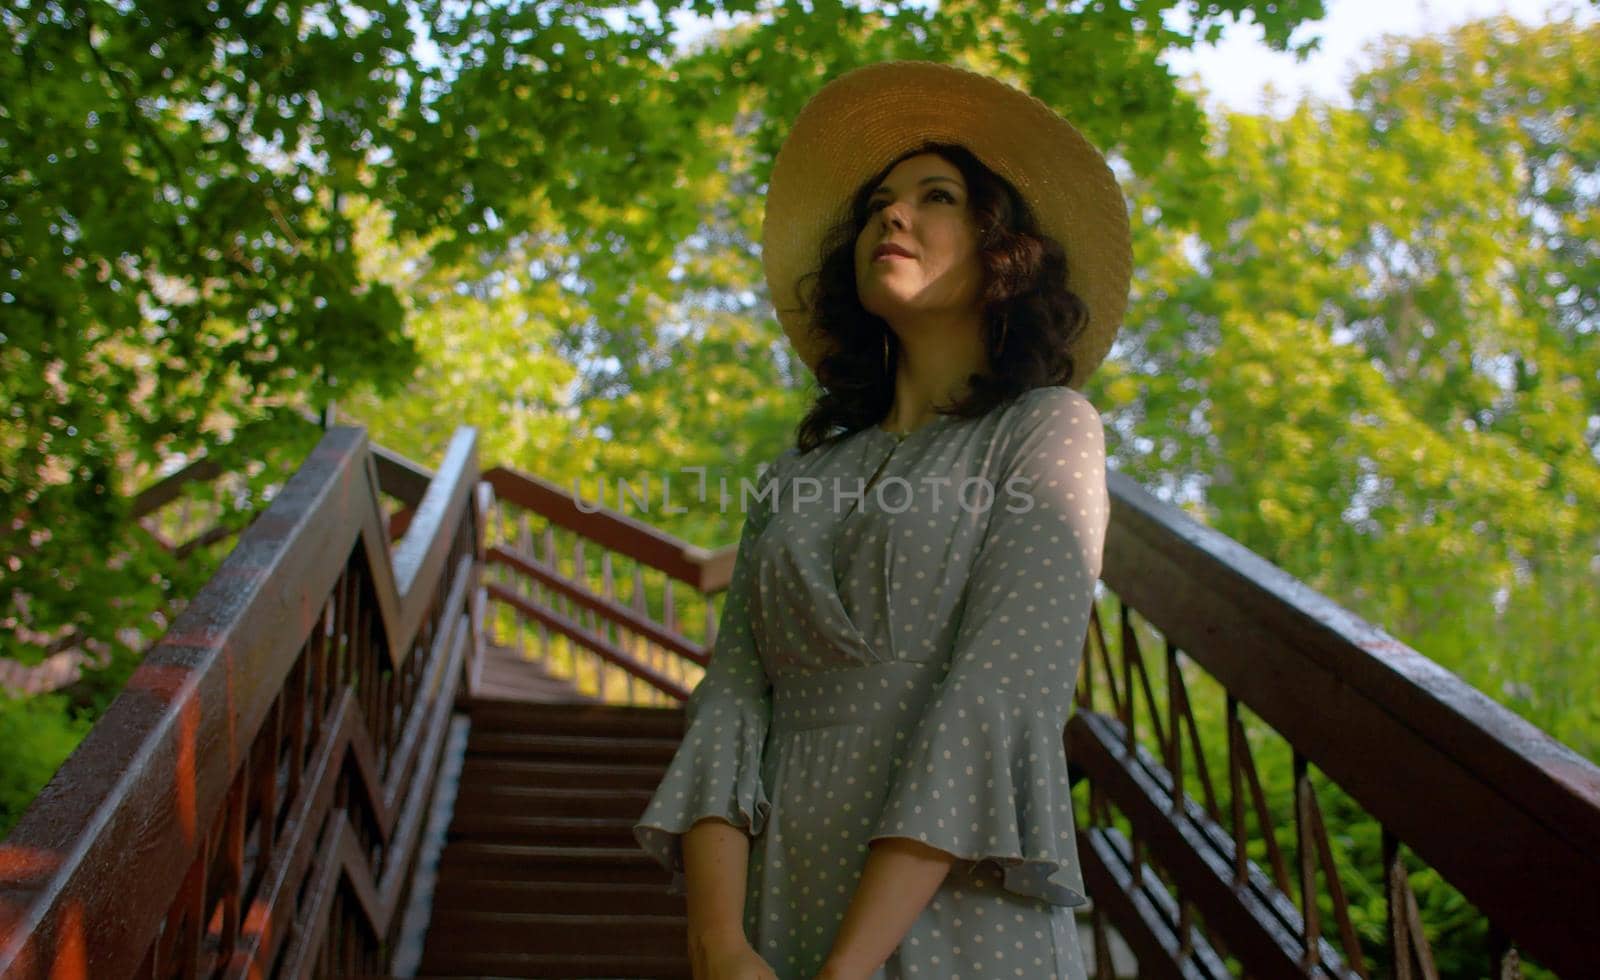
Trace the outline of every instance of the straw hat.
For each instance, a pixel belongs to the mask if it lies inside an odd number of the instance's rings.
[[[813,330],[798,288],[801,278],[816,270],[824,236],[847,216],[850,195],[900,155],[929,142],[957,143],[967,148],[989,168],[1010,182],[1027,202],[1043,232],[1064,245],[1069,265],[1068,287],[1089,306],[1089,323],[1072,348],[1077,365],[1069,386],[1079,389],[1109,351],[1126,309],[1131,271],[1129,223],[1123,195],[1103,156],[1072,125],[1040,101],[999,81],[944,64],[906,61],[876,64],[846,73],[823,87],[801,111],[775,160],[766,201],[763,235],[764,271],[781,324],[803,361],[815,373],[829,341]]]

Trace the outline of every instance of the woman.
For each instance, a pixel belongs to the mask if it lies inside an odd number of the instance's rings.
[[[673,891],[687,888],[691,953],[697,978],[1083,977],[1072,906],[1084,903],[1061,735],[1070,707],[1108,518],[1101,419],[1078,388],[1108,351],[1126,303],[1130,261],[1125,203],[1103,158],[1066,122],[1038,102],[996,81],[933,63],[890,63],[858,70],[829,83],[803,110],[776,160],[768,194],[763,261],[782,324],[823,389],[792,447],[777,458],[747,516],[708,672],[689,700],[686,738],[635,830],[641,845],[674,872]]]

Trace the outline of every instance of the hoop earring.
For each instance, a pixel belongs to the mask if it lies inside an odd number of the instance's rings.
[[[997,360],[1004,347],[1009,321],[1009,316],[1002,318],[1002,329],[1000,333],[1000,337],[995,352],[995,357]]]
[[[886,376],[889,372],[889,365],[890,357],[888,335],[886,331],[883,337],[883,370]]]

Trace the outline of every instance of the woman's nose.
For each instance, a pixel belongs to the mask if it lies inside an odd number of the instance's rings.
[[[879,212],[881,222],[884,228],[903,229],[907,227],[907,219],[905,206],[899,202],[892,202],[881,208]]]

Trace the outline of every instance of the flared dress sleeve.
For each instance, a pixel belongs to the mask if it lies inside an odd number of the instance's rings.
[[[1085,904],[1063,740],[1085,640],[1109,514],[1104,467],[1104,435],[1099,414],[1084,396],[1069,387],[1031,391],[1018,416],[990,517],[967,583],[949,669],[918,722],[872,838],[912,838],[968,861],[993,860],[1003,871],[1004,888],[1020,894],[1066,906]]]
[[[633,829],[640,846],[672,873],[669,894],[686,893],[681,836],[703,817],[718,817],[754,836],[763,832],[771,805],[760,775],[763,749],[771,718],[771,684],[759,656],[752,615],[756,598],[754,553],[757,540],[770,518],[782,463],[796,451],[789,449],[757,477],[756,489],[768,492],[751,496],[706,673],[686,702],[686,727],[684,737],[655,793]]]

